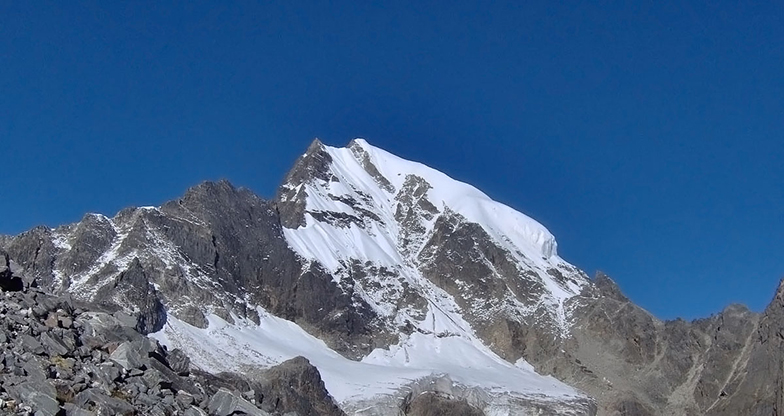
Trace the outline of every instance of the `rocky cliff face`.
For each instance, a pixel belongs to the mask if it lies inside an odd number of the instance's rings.
[[[784,322],[781,290],[762,316],[734,304],[716,316],[691,322],[658,320],[629,301],[610,278],[599,273],[593,280],[558,256],[554,237],[536,221],[431,168],[398,158],[357,139],[344,148],[332,148],[315,141],[296,162],[271,202],[224,182],[200,184],[162,207],[128,208],[112,218],[89,213],[78,223],[51,229],[39,227],[18,236],[0,238],[4,252],[0,275],[14,267],[23,278],[7,285],[37,284],[40,288],[130,314],[134,329],[185,351],[198,367],[214,371],[238,369],[252,373],[303,354],[321,371],[325,385],[343,409],[355,414],[439,414],[458,410],[491,414],[587,414],[616,415],[783,414],[781,342]],[[303,367],[294,360],[256,386],[257,393],[272,385],[309,384],[307,371],[293,374],[282,369]],[[254,399],[268,412],[285,402],[305,413],[307,399],[282,394],[273,403],[261,396]],[[554,376],[577,390],[541,374]]]
[[[706,401],[706,414],[715,415],[745,414],[750,415],[784,415],[784,375],[782,353],[784,334],[784,281],[782,281],[773,300],[760,317],[756,318],[757,324],[750,327],[748,336],[740,354],[735,354],[734,360],[729,361],[719,379],[720,383],[709,385],[711,394]],[[734,338],[726,332],[733,331],[732,321],[726,327],[719,321],[715,331],[722,331],[721,339]],[[733,352],[739,348],[733,348]]]
[[[710,414],[716,402],[727,395],[729,380],[735,373],[744,371],[759,319],[757,315],[740,305],[731,305],[719,314],[710,318],[689,322],[681,320],[662,322],[638,307],[621,295],[614,283],[605,276],[600,275],[595,279],[596,284],[575,299],[573,335],[564,341],[565,349],[569,354],[568,366],[564,366],[564,361],[550,364],[555,374],[581,388],[599,401],[603,414],[697,415]]]

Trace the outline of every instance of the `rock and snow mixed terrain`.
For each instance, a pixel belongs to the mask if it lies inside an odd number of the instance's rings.
[[[254,369],[270,367],[297,356],[305,357],[318,368],[327,389],[343,409],[353,414],[393,414],[399,410],[401,401],[412,391],[425,390],[421,384],[438,383],[438,391],[465,398],[472,404],[486,410],[488,414],[514,414],[520,403],[531,402],[546,408],[559,409],[571,414],[570,408],[559,403],[585,400],[579,392],[552,378],[539,375],[522,360],[515,365],[505,361],[481,345],[459,337],[438,338],[428,334],[414,333],[401,343],[387,350],[377,349],[360,361],[352,361],[333,351],[320,340],[309,334],[293,323],[261,312],[260,324],[235,320],[235,325],[213,315],[208,318],[209,326],[203,330],[173,318],[162,331],[151,335],[165,345],[181,348],[203,369],[210,372],[236,371],[253,374]]]
[[[89,213],[81,222],[52,229],[39,227],[18,236],[0,238],[0,246],[18,266],[17,274],[56,294],[66,293],[110,311],[121,309],[133,316],[135,329],[187,354],[195,368],[210,372],[237,371],[251,377],[296,356],[304,356],[315,366],[334,400],[349,414],[426,414],[432,408],[467,414],[507,415],[518,414],[734,414],[766,414],[783,395],[770,384],[783,378],[778,372],[759,369],[765,359],[781,363],[778,338],[767,336],[781,326],[776,302],[761,316],[736,306],[706,320],[661,322],[630,302],[610,279],[601,274],[593,280],[558,256],[554,237],[536,220],[491,199],[477,189],[419,163],[406,161],[357,138],[344,148],[328,147],[316,140],[296,162],[273,200],[267,201],[225,182],[200,184],[180,198],[158,207],[128,208],[111,218]],[[749,391],[757,391],[758,401],[750,403],[739,398]],[[756,377],[746,377],[748,367],[757,369]]]
[[[284,184],[282,202],[304,204],[304,223],[295,228],[284,228],[284,234],[291,247],[303,258],[316,261],[325,267],[338,282],[343,278],[351,278],[352,264],[359,263],[366,269],[390,271],[386,273],[367,273],[368,284],[392,290],[375,290],[358,281],[363,299],[380,314],[393,317],[396,322],[411,322],[421,330],[467,333],[469,325],[463,323],[459,307],[446,296],[440,296],[439,287],[424,275],[442,246],[433,240],[441,230],[439,221],[450,222],[449,227],[458,227],[463,223],[478,224],[486,234],[471,237],[483,238],[509,258],[517,273],[530,272],[532,284],[540,286],[539,301],[546,306],[544,310],[564,334],[569,330],[563,303],[578,293],[588,280],[557,256],[555,239],[546,228],[529,217],[493,200],[475,188],[419,163],[404,160],[356,138],[347,148],[322,147],[321,153],[306,153],[299,163],[311,167],[309,159],[323,157],[332,160],[319,176],[304,182]],[[395,295],[403,294],[402,285],[407,285],[424,294],[430,304],[425,312],[394,309]],[[530,316],[531,307],[515,301],[515,294],[510,287],[508,295],[513,313]],[[418,312],[432,316],[449,314],[433,321],[418,319]],[[502,271],[491,270],[493,278],[505,278]],[[455,280],[456,284],[471,285],[470,276],[465,280]],[[447,257],[462,254],[447,251],[443,255]],[[557,278],[561,273],[570,275],[568,279]],[[477,311],[490,306],[478,304]]]
[[[113,312],[103,309],[98,305],[76,300],[68,294],[58,296],[46,293],[18,272],[4,253],[0,253],[0,320],[4,323],[0,329],[0,415],[69,416],[114,415],[177,415],[194,416],[243,414],[261,416],[291,412],[300,414],[343,415],[326,391],[316,369],[302,357],[284,362],[264,372],[256,373],[252,381],[236,373],[209,374],[191,368],[189,357],[179,349],[169,350],[134,329],[136,319],[120,311]]]

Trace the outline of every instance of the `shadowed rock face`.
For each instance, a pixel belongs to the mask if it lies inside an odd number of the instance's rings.
[[[162,330],[166,320],[166,312],[160,294],[152,285],[143,267],[138,259],[134,259],[128,268],[114,279],[112,283],[105,285],[98,291],[96,298],[103,302],[118,305],[130,305],[138,311],[135,329],[144,335]]]
[[[30,278],[35,278],[37,285],[43,287],[50,287],[54,281],[53,271],[56,252],[57,251],[52,241],[51,230],[43,226],[39,226],[10,239],[6,243],[5,250],[11,258],[15,260],[25,271]]]
[[[316,179],[326,181],[332,181],[328,168],[332,161],[331,156],[326,152],[322,143],[316,138],[307,150],[296,162],[285,178],[276,198],[281,224],[288,228],[296,228],[305,225],[305,206],[307,194],[304,188],[300,186],[310,180]]]
[[[109,249],[114,239],[117,235],[116,231],[108,219],[102,215],[88,214],[74,227],[72,244],[73,249],[68,251],[63,255],[57,257],[57,268],[66,276],[71,276],[87,271],[98,260],[101,255]]]
[[[305,357],[296,357],[264,372],[254,386],[256,393],[256,401],[262,409],[272,413],[281,413],[285,411],[294,411],[303,416],[337,416],[344,415],[343,411],[331,400],[318,371]]]
[[[17,275],[15,270],[7,253],[0,249],[0,290],[7,291],[20,291],[24,289],[24,283],[21,276]]]

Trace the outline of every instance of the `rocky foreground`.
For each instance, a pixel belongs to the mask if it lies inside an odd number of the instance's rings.
[[[224,416],[240,414],[255,415],[281,414],[296,415],[343,415],[325,389],[317,369],[302,357],[294,358],[250,379],[235,373],[208,374],[192,368],[189,358],[178,349],[169,351],[155,340],[140,334],[135,327],[138,321],[123,312],[104,309],[97,305],[74,300],[70,295],[54,296],[46,293],[15,273],[14,263],[0,252],[0,407],[0,414],[48,416],[131,415],[211,415]]]

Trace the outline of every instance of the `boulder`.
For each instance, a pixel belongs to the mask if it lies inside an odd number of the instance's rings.
[[[236,413],[245,414],[252,416],[268,416],[268,413],[259,409],[254,405],[241,397],[241,395],[224,388],[220,388],[212,397],[209,402],[208,407],[210,414],[217,416],[229,416]]]
[[[56,399],[57,395],[56,389],[50,382],[43,380],[30,380],[14,386],[7,387],[6,389],[11,397],[18,401],[26,404],[36,411],[36,415],[49,416],[56,416],[60,411],[59,404]]]
[[[88,409],[92,408],[97,414],[116,415],[134,415],[138,413],[134,407],[126,401],[106,395],[101,390],[94,388],[90,388],[78,394],[74,399],[74,405],[83,409]]]
[[[179,375],[184,376],[188,375],[190,367],[190,359],[184,352],[179,349],[174,349],[168,354],[166,358],[170,368]]]
[[[137,350],[132,344],[131,342],[124,342],[113,351],[109,358],[127,370],[144,367],[144,363],[141,356]]]

